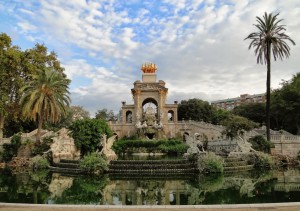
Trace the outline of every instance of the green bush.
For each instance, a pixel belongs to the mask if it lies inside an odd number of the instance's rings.
[[[100,142],[102,134],[106,134],[108,139],[111,135],[112,137],[112,132],[109,126],[105,120],[101,119],[78,119],[71,124],[69,128],[71,130],[71,134],[74,139],[75,144],[77,148],[81,150],[81,155],[83,156],[89,153],[96,151]]]
[[[32,150],[32,154],[33,156],[38,155],[44,155],[42,154],[50,149],[50,146],[53,141],[53,136],[49,136],[44,138],[43,138],[42,142],[34,146],[34,148]]]
[[[108,165],[105,159],[102,156],[95,152],[88,154],[80,161],[80,168],[81,168],[88,171],[90,173],[94,173],[99,174],[104,172],[108,170]]]
[[[170,154],[182,154],[186,152],[188,147],[180,141],[176,140],[168,140],[170,141],[165,141],[161,144],[157,148],[163,152]]]
[[[297,156],[297,160],[300,161],[300,151],[299,149]]]
[[[198,168],[200,172],[211,173],[222,173],[224,169],[223,165],[224,161],[223,161],[222,157],[218,156],[214,153],[212,152],[208,152],[207,154],[203,156],[199,156],[198,161]]]
[[[115,152],[119,154],[124,152],[128,153],[137,152],[162,152],[170,154],[181,154],[186,152],[188,147],[183,143],[179,140],[166,140],[168,141],[162,140],[120,140],[115,142],[114,141],[113,147],[112,147]]]
[[[34,157],[33,157],[30,162],[30,167],[33,169],[45,169],[49,167],[50,165],[47,159],[39,155],[38,155]]]
[[[4,144],[3,147],[3,161],[7,162],[11,160],[12,158],[13,157],[17,155],[18,150],[21,145],[21,138],[20,134],[15,134],[12,138],[10,144]]]
[[[275,162],[273,158],[270,154],[268,154],[261,152],[256,152],[255,155],[255,161],[254,165],[256,168],[265,169],[271,169],[275,167]]]
[[[249,141],[252,145],[252,148],[258,151],[264,152],[266,153],[270,153],[270,149],[275,146],[274,145],[274,144],[269,141],[266,140],[263,136],[259,135],[255,136],[249,139]]]

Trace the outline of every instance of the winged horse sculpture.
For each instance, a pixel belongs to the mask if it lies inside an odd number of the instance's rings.
[[[109,161],[114,160],[116,160],[118,157],[115,152],[111,149],[113,144],[116,139],[117,135],[114,135],[108,139],[107,140],[107,136],[108,135],[104,134],[101,136],[101,140],[102,146],[103,147],[100,153],[105,155]]]

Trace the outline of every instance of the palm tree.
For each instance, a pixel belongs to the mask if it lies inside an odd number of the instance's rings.
[[[25,117],[33,120],[38,122],[38,129],[36,137],[37,143],[41,142],[40,141],[41,133],[42,126],[44,121],[58,122],[62,116],[66,114],[66,108],[69,106],[70,102],[68,87],[70,80],[65,78],[61,73],[51,68],[47,68],[40,70],[34,75],[32,75],[32,80],[28,84],[21,88],[21,92],[23,92],[23,95],[20,100],[20,104],[22,105],[22,113]]]
[[[258,23],[253,25],[259,30],[250,34],[244,39],[248,39],[252,40],[249,46],[249,49],[254,48],[255,55],[257,56],[257,63],[263,63],[267,64],[266,99],[266,116],[267,140],[270,140],[270,94],[271,72],[271,53],[273,55],[275,62],[277,58],[283,59],[284,57],[288,58],[290,54],[290,48],[286,41],[290,41],[294,46],[295,43],[289,36],[285,34],[285,25],[281,25],[281,22],[283,19],[278,20],[277,17],[279,14],[274,15],[271,13],[267,15],[266,11],[263,17],[264,18],[256,17]]]

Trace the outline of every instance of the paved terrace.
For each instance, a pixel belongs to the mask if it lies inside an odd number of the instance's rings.
[[[295,202],[291,203],[278,203],[256,204],[250,204],[228,205],[204,205],[168,206],[123,206],[113,205],[115,206],[107,205],[48,205],[40,204],[42,205],[30,204],[18,204],[0,203],[0,211],[21,211],[25,210],[36,211],[76,211],[91,210],[114,211],[124,211],[135,210],[150,211],[154,210],[175,211],[182,211],[180,210],[189,211],[193,211],[197,210],[210,211],[216,210],[217,211],[267,211],[271,210],[278,211],[300,211],[300,202]]]

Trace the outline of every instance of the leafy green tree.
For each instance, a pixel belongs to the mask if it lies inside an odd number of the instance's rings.
[[[219,109],[214,107],[212,109],[213,113],[212,111],[212,123],[216,125],[220,124],[230,116],[231,112],[223,109]]]
[[[275,62],[277,58],[283,59],[285,57],[289,57],[290,53],[290,48],[286,41],[290,41],[294,46],[295,43],[289,36],[285,34],[285,26],[281,24],[282,19],[278,20],[277,18],[279,14],[274,15],[271,13],[267,15],[266,11],[263,17],[264,18],[256,17],[258,23],[254,26],[259,30],[248,35],[245,39],[250,39],[251,41],[249,48],[250,50],[252,46],[255,50],[254,51],[257,57],[257,63],[263,63],[267,64],[266,98],[266,114],[267,140],[270,140],[270,112],[271,74],[271,53],[273,55]]]
[[[235,115],[231,115],[221,123],[225,126],[225,130],[223,132],[227,137],[231,139],[235,138],[240,135],[243,135],[244,131],[249,131],[258,126],[257,125],[257,124],[252,121],[248,120],[247,118]]]
[[[117,114],[116,116],[112,110],[108,111],[108,110],[104,108],[105,109],[101,109],[96,112],[95,117],[97,119],[103,119],[107,121],[116,121],[117,119]]]
[[[28,118],[38,122],[38,129],[36,137],[38,143],[39,143],[41,135],[42,126],[45,121],[58,122],[66,113],[66,108],[69,106],[70,100],[68,88],[70,81],[62,76],[62,74],[51,68],[46,68],[38,71],[37,70],[37,74],[31,75],[33,79],[20,90],[24,93],[20,101],[20,105],[22,105],[22,112],[24,116]]]
[[[270,114],[271,119],[270,124],[271,128],[276,129],[274,130],[283,129],[285,130],[288,129],[283,127],[285,119],[286,119],[285,112],[285,103],[282,98],[282,96],[281,89],[277,89],[272,91],[271,103]]]
[[[80,119],[90,118],[90,116],[89,112],[85,110],[82,106],[71,106],[67,108],[66,115],[62,117],[60,121],[56,123],[53,123],[49,122],[45,124],[45,126],[48,130],[57,131],[64,127],[67,128],[72,124],[75,120]]]
[[[277,125],[277,128],[283,129],[288,131],[294,134],[300,134],[300,73],[298,73],[289,81],[284,81],[281,88],[276,90],[272,94],[272,102],[271,113],[272,117]]]
[[[83,156],[89,153],[96,151],[100,144],[101,136],[105,133],[109,138],[112,134],[112,132],[106,121],[103,119],[78,119],[71,124],[69,128],[72,132],[71,132],[73,139],[74,137],[75,144],[81,151],[81,155]]]
[[[63,73],[64,69],[61,65],[59,60],[57,58],[57,54],[53,51],[52,50],[49,54],[47,47],[43,44],[41,44],[37,43],[34,48],[26,50],[25,49],[24,56],[24,70],[28,73],[32,74],[36,74],[41,70],[47,68],[45,67],[50,67],[63,75],[63,78],[67,76]],[[28,79],[30,79],[30,74],[29,77]]]
[[[178,119],[180,120],[184,119],[186,120],[191,119],[196,121],[200,121],[211,122],[212,120],[212,116],[213,112],[212,107],[207,101],[199,100],[201,99],[193,98],[195,99],[183,100],[181,102],[178,106]]]
[[[20,113],[18,116],[14,116],[14,114],[10,114],[10,112],[6,117],[6,118],[4,126],[4,136],[6,137],[10,137],[17,133],[22,132],[27,133],[32,131],[36,129],[37,126],[35,122],[32,120],[21,117],[21,110],[19,110],[18,113]]]
[[[0,138],[4,137],[3,136],[3,132],[5,119],[9,113],[11,118],[15,119],[18,115],[19,108],[18,103],[20,97],[19,90],[22,85],[23,85],[24,81],[24,75],[21,64],[22,57],[22,53],[17,46],[12,46],[12,41],[10,37],[5,33],[1,33],[0,36]]]
[[[74,121],[78,119],[86,119],[90,118],[90,113],[87,111],[81,106],[71,106],[70,108],[72,116],[72,121]]]
[[[251,103],[247,104],[246,104],[238,106],[233,109],[233,113],[236,115],[242,116],[248,119],[261,124],[262,125],[265,121],[265,104],[263,103]]]

